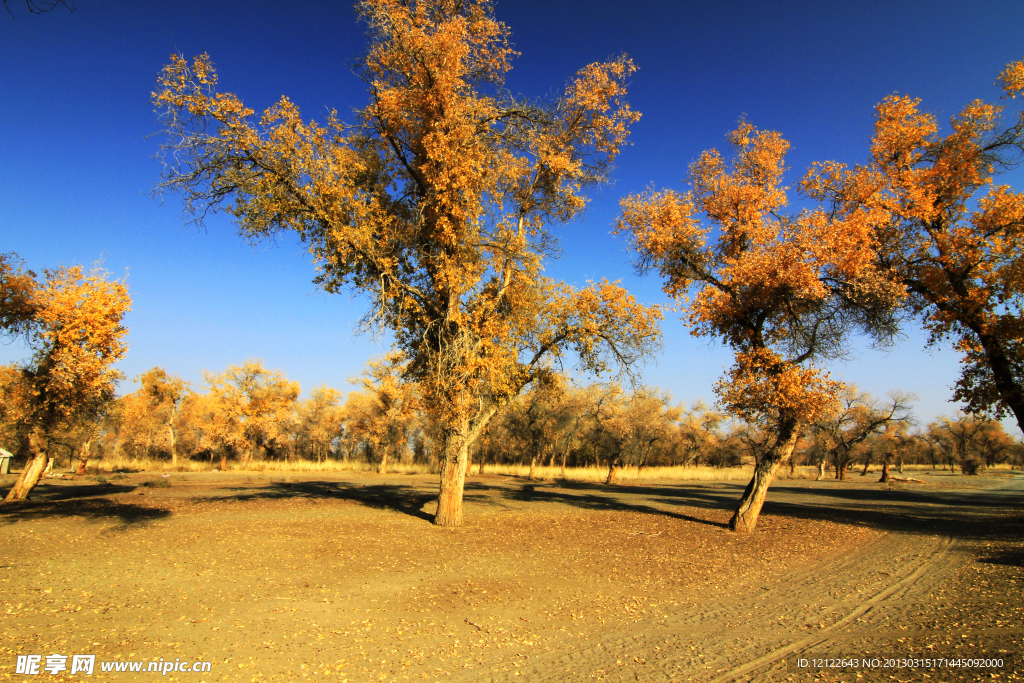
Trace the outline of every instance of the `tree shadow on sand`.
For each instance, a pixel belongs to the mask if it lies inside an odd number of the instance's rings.
[[[421,509],[429,502],[437,499],[437,493],[425,491],[421,488],[398,484],[363,485],[355,483],[331,481],[305,481],[296,483],[286,482],[273,482],[259,489],[239,488],[238,493],[208,498],[209,501],[226,501],[273,500],[289,498],[309,498],[343,500],[351,501],[368,507],[391,510],[429,521],[433,521],[433,516]]]
[[[987,538],[1000,527],[1000,516],[1009,513],[1024,513],[1024,500],[1017,491],[998,490],[900,489],[877,487],[866,488],[812,487],[796,485],[779,485],[771,487],[762,515],[785,517],[796,520],[825,521],[903,533],[952,535],[963,538]],[[524,502],[549,501],[586,509],[621,510],[664,515],[713,526],[726,526],[694,515],[692,509],[734,511],[741,497],[746,484],[727,482],[710,484],[610,485],[592,482],[530,482],[524,478],[515,485],[501,488],[508,498]],[[685,513],[677,508],[691,508]]]
[[[78,517],[94,522],[118,521],[117,529],[121,530],[166,518],[172,513],[168,510],[115,501],[99,497],[83,498],[69,497],[65,499],[53,500],[35,500],[7,503],[0,506],[0,525],[7,526],[20,522],[39,519],[67,518]]]
[[[620,487],[612,485],[570,484],[560,482],[554,485],[554,489],[535,483],[526,484],[522,487],[501,489],[503,496],[508,499],[523,502],[543,502],[556,503],[584,509],[635,512],[669,517],[724,529],[728,525],[676,511],[667,510],[642,503],[630,502],[622,499],[623,494],[642,495],[646,492],[665,492],[653,487]],[[597,490],[590,492],[591,487]]]

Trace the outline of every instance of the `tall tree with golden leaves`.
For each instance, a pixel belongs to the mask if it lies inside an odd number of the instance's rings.
[[[658,340],[658,311],[640,306],[617,284],[603,282],[578,290],[540,276],[543,259],[556,251],[548,225],[573,219],[585,206],[584,190],[604,180],[637,114],[623,101],[634,64],[625,57],[581,68],[556,101],[545,105],[512,96],[502,87],[513,56],[508,27],[494,18],[490,0],[362,0],[356,8],[369,29],[370,47],[359,68],[371,98],[350,126],[332,114],[321,124],[303,122],[295,105],[285,98],[258,117],[234,95],[216,93],[216,72],[206,54],[190,62],[175,56],[160,76],[153,98],[166,127],[168,167],[162,189],[182,192],[187,213],[197,219],[221,207],[235,216],[244,235],[257,239],[292,230],[308,245],[319,267],[316,282],[329,293],[349,288],[371,298],[366,324],[392,330],[440,434],[441,487],[435,524],[460,525],[467,450],[499,407],[544,371],[542,361],[573,347],[587,370],[602,370],[611,362],[629,367]]]
[[[922,318],[933,343],[950,337],[963,356],[964,367],[954,395],[971,412],[1013,413],[1020,428],[1024,426],[1024,194],[995,182],[997,174],[1018,167],[1024,157],[1024,111],[1019,112],[1011,125],[1004,127],[999,123],[1005,107],[974,100],[951,119],[952,133],[940,135],[935,117],[919,111],[920,100],[894,94],[878,105],[869,163],[849,168],[836,162],[815,165],[801,184],[809,196],[828,202],[835,225],[873,225],[880,267],[890,269],[906,288],[910,308]],[[1024,92],[1024,61],[1008,65],[998,78],[1009,100]]]
[[[123,376],[111,366],[128,350],[123,338],[128,332],[121,322],[132,304],[123,281],[112,281],[100,270],[86,275],[80,266],[45,271],[42,280],[16,266],[12,257],[0,263],[0,299],[4,304],[4,333],[21,335],[32,352],[31,358],[20,366],[20,418],[28,431],[30,459],[5,501],[26,500],[49,463],[48,442],[55,431],[87,413],[96,412],[103,403],[112,399],[116,381]]]
[[[843,354],[850,329],[859,328],[883,340],[896,331],[894,314],[901,292],[874,263],[870,226],[836,223],[823,211],[807,211],[793,217],[784,213],[788,197],[781,183],[788,143],[778,134],[743,123],[728,137],[734,153],[730,162],[714,149],[705,153],[690,167],[691,190],[684,194],[669,190],[624,198],[617,230],[628,233],[639,256],[640,270],[657,269],[666,280],[665,292],[685,305],[685,315],[694,335],[717,337],[735,350],[735,364],[715,388],[721,404],[732,416],[764,426],[773,437],[758,458],[753,476],[729,525],[734,531],[753,531],[769,486],[779,466],[791,456],[801,432],[807,423],[837,410],[840,384],[830,380],[814,361]]]

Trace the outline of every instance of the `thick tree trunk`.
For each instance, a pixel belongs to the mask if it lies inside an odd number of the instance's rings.
[[[459,526],[463,523],[462,507],[465,478],[465,467],[468,457],[466,425],[459,429],[448,429],[441,437],[441,451],[440,492],[434,522],[436,526],[449,527]]]
[[[825,464],[824,460],[818,462],[818,474],[815,481],[819,481],[823,479],[825,471]]]
[[[536,470],[537,457],[536,455],[531,459],[528,478],[530,480],[535,480],[536,478],[535,474]]]
[[[388,449],[384,448],[382,452],[382,457],[378,468],[377,473],[383,475],[387,474],[387,471],[389,455]]]
[[[753,532],[765,500],[771,481],[782,464],[792,455],[799,433],[797,420],[789,418],[780,419],[775,444],[765,452],[755,466],[754,474],[746,489],[737,509],[729,523],[730,530],[738,532],[749,533]]]
[[[889,480],[889,465],[887,461],[883,463],[882,472],[881,476],[879,480],[880,483],[887,483]]]
[[[15,485],[5,498],[4,502],[10,502],[27,500],[42,476],[49,463],[49,458],[47,454],[47,441],[36,429],[29,434],[29,449],[32,457],[27,463]]]
[[[866,476],[870,471],[871,458],[867,458],[865,462],[863,470],[861,476]]]

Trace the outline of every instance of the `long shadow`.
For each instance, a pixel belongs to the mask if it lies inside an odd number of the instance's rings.
[[[536,488],[532,490],[516,489],[502,489],[503,496],[509,499],[524,502],[542,501],[559,503],[580,508],[596,510],[610,510],[642,513],[669,517],[720,528],[726,528],[726,524],[642,504],[628,503],[610,495],[582,494],[573,494]],[[630,493],[636,493],[631,488]]]
[[[321,498],[352,501],[369,507],[392,510],[431,522],[434,516],[420,510],[425,504],[437,498],[437,493],[428,493],[410,486],[400,484],[364,485],[333,481],[306,481],[299,483],[275,482],[258,489],[238,488],[238,493],[222,496],[216,496],[204,499],[211,501],[242,500],[270,500],[301,497],[312,498]]]
[[[1024,503],[1015,492],[914,491],[910,490],[772,487],[761,514],[784,516],[797,519],[826,521],[907,533],[950,534],[961,537],[986,537],[1001,524],[999,514],[1024,511]],[[661,505],[727,509],[735,508],[743,489],[738,486],[732,491],[694,491],[656,499]]]
[[[83,484],[71,486],[51,485],[41,485],[34,488],[31,494],[31,500],[39,502],[53,502],[102,496],[131,492],[138,487],[131,485],[104,483],[95,483],[93,484]],[[8,493],[12,487],[5,487],[0,490],[0,499]]]
[[[907,489],[774,486],[769,492],[762,514],[809,520],[818,520],[916,534],[952,534],[960,537],[987,538],[1001,526],[1001,513],[1024,511],[1024,496],[1014,490],[919,490]],[[506,497],[524,502],[544,500],[582,508],[633,511],[665,515],[714,526],[726,526],[670,509],[682,507],[732,511],[738,502],[746,485],[739,483],[718,483],[709,486],[677,484],[661,486],[611,485],[582,482],[557,482],[552,485],[527,485],[522,488],[501,488]],[[656,506],[624,500],[624,496],[645,498]]]
[[[109,520],[113,518],[119,520],[119,529],[126,529],[134,525],[144,524],[169,517],[172,512],[164,509],[146,507],[134,504],[113,501],[103,498],[72,498],[63,500],[27,501],[6,503],[0,507],[0,525],[8,526],[19,522],[37,519],[51,519],[57,517],[83,517],[97,522]]]

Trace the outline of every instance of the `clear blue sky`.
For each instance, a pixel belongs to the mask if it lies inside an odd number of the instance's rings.
[[[18,0],[11,0],[14,17],[0,12],[0,251],[16,251],[32,269],[103,261],[106,270],[127,276],[134,306],[127,319],[131,349],[120,367],[130,379],[157,364],[201,387],[201,373],[257,357],[301,383],[305,392],[320,382],[344,390],[369,357],[385,352],[387,341],[353,334],[365,302],[316,292],[310,258],[293,242],[249,247],[222,216],[210,220],[206,232],[184,227],[177,197],[156,201],[148,194],[159,178],[157,124],[149,99],[157,74],[172,52],[208,52],[218,66],[222,90],[236,93],[258,111],[286,94],[312,119],[335,107],[343,116],[367,100],[350,66],[365,48],[363,30],[347,2],[149,0],[134,2],[72,0],[77,9],[30,16]],[[507,82],[512,90],[530,96],[553,95],[580,66],[625,52],[639,65],[629,100],[643,115],[613,174],[613,183],[595,194],[584,219],[559,229],[564,255],[548,272],[576,284],[603,277],[621,280],[645,303],[665,302],[657,278],[636,278],[623,241],[609,234],[620,197],[653,186],[679,188],[688,165],[702,150],[718,145],[741,116],[759,127],[780,130],[791,142],[792,185],[813,160],[865,161],[875,103],[895,91],[917,97],[944,122],[972,98],[996,99],[994,79],[1005,64],[1024,57],[1024,2],[996,2],[700,2],[508,0],[497,3],[497,16],[511,27],[520,56]],[[892,388],[917,392],[916,414],[924,422],[955,411],[950,388],[958,376],[957,356],[945,350],[925,350],[923,336],[911,327],[899,347],[885,354],[860,347],[853,362],[833,365],[834,374],[880,396]],[[678,318],[670,315],[664,324],[665,350],[645,371],[646,382],[670,391],[677,401],[713,400],[711,386],[732,357],[715,344],[691,337]],[[24,349],[16,344],[0,348],[0,363],[24,357]]]

